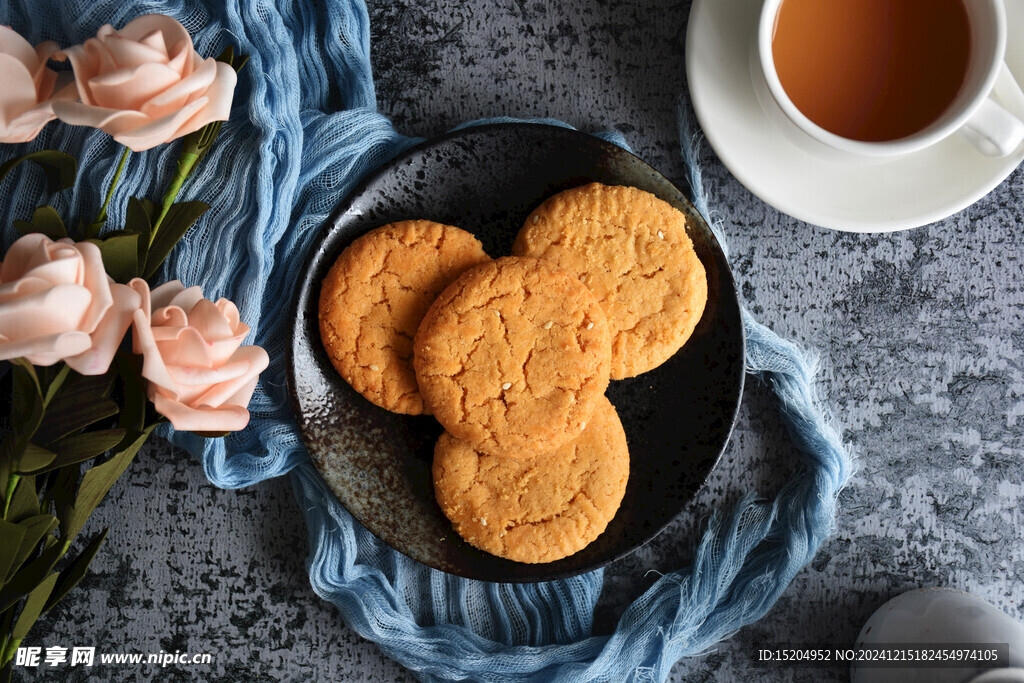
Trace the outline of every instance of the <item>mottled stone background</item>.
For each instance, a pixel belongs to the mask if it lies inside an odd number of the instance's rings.
[[[723,216],[737,281],[748,306],[764,323],[822,353],[821,388],[859,459],[859,471],[842,497],[837,532],[767,617],[705,655],[676,665],[673,680],[847,680],[845,670],[758,670],[752,662],[754,643],[850,643],[869,614],[890,597],[913,587],[943,585],[975,592],[1018,618],[1024,617],[1024,436],[1024,331],[1022,170],[1018,170],[982,202],[940,223],[892,235],[854,235],[816,228],[782,215],[750,195],[705,148],[701,158],[713,207]],[[211,652],[215,666],[92,670],[90,680],[120,680],[159,674],[165,680],[411,680],[409,674],[347,628],[335,610],[311,593],[305,571],[306,541],[303,520],[285,479],[237,492],[210,487],[194,459],[160,444],[146,449],[93,518],[91,529],[112,525],[111,535],[81,588],[39,624],[31,639],[42,645],[94,645],[102,652]],[[464,120],[499,115],[557,117],[585,130],[617,129],[641,156],[683,185],[675,121],[678,94],[686,92],[683,50],[689,2],[665,0],[579,0],[554,4],[531,0],[376,0],[371,3],[373,57],[380,107],[405,134],[432,136]],[[626,604],[663,572],[687,564],[699,521],[751,490],[770,497],[796,465],[766,390],[751,383],[727,457],[687,515],[642,551],[609,567],[594,630],[607,633]],[[46,676],[73,680],[84,670],[60,667]]]

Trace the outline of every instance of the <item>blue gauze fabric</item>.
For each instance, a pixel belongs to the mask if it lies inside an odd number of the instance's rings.
[[[200,458],[210,482],[225,488],[243,487],[290,472],[298,502],[307,519],[310,546],[309,573],[314,591],[336,605],[352,628],[425,680],[663,680],[677,659],[698,653],[764,615],[833,529],[837,495],[851,473],[850,459],[814,392],[814,359],[744,313],[748,370],[772,389],[802,467],[771,502],[745,497],[733,511],[712,515],[695,552],[692,566],[664,575],[628,607],[611,635],[591,636],[593,610],[602,586],[603,571],[536,585],[489,584],[457,578],[425,567],[388,548],[355,522],[326,489],[301,446],[287,396],[285,354],[292,295],[309,250],[334,205],[365,175],[418,141],[399,135],[377,110],[370,67],[368,15],[362,0],[340,0],[329,7],[300,1],[202,0],[10,0],[0,8],[0,24],[11,25],[34,44],[47,38],[65,46],[85,41],[105,22],[120,27],[139,14],[157,12],[175,17],[189,29],[201,54],[214,55],[230,43],[252,58],[241,76],[231,117],[215,147],[183,192],[181,200],[203,199],[214,207],[175,251],[164,275],[202,286],[207,297],[233,299],[253,331],[249,340],[266,348],[272,358],[250,406],[253,421],[247,430],[215,441],[169,431],[166,436]],[[53,123],[33,143],[6,149],[3,158],[45,147],[77,152],[84,168],[75,187],[52,200],[63,216],[93,216],[112,176],[120,149],[105,133]],[[132,156],[112,202],[111,225],[119,225],[128,195],[158,198],[178,151],[174,144]],[[5,224],[28,217],[44,192],[40,172],[20,169],[0,186],[0,210]],[[692,175],[694,204],[710,218],[688,120],[680,121],[682,150]]]

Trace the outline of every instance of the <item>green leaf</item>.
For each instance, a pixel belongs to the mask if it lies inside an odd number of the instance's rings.
[[[57,441],[50,445],[57,454],[56,459],[45,468],[32,473],[37,475],[47,471],[88,460],[104,453],[118,445],[126,434],[126,430],[119,428],[74,434]]]
[[[27,560],[42,540],[58,526],[58,519],[52,515],[42,514],[27,518],[19,523],[26,531],[11,567],[4,578],[17,569]]]
[[[173,204],[164,218],[149,249],[144,275],[147,279],[153,275],[169,254],[175,245],[210,207],[207,203],[196,201],[191,201]]]
[[[236,73],[240,72],[249,59],[249,55],[242,55],[234,56],[234,47],[229,44],[215,60],[226,63],[233,67]]]
[[[3,507],[0,507],[0,511],[5,513],[2,517],[6,517],[6,511],[8,507],[8,501],[11,497],[19,481],[19,477],[13,474],[11,470],[12,463],[8,460],[2,460],[0,463],[0,491],[3,495]]]
[[[38,440],[43,443],[48,444],[106,418],[112,417],[118,413],[119,407],[114,400],[100,398],[88,403],[79,404],[76,408],[62,405],[59,409],[53,408],[47,411],[46,415],[37,432]]]
[[[115,453],[111,459],[104,463],[88,470],[83,477],[76,500],[62,531],[65,539],[69,541],[80,532],[91,513],[131,462],[152,431],[153,425],[138,434],[133,433],[134,439],[123,449]]]
[[[148,216],[151,225],[160,213],[161,206],[148,198],[142,198],[140,201]]]
[[[50,596],[59,577],[58,573],[51,573],[30,593],[23,606],[19,617],[11,633],[12,638],[20,640],[24,638],[42,612]]]
[[[46,174],[51,192],[58,192],[73,186],[77,169],[77,160],[71,155],[55,150],[42,150],[12,159],[0,165],[0,181],[17,166],[23,161],[30,161],[41,167]]]
[[[23,390],[27,393],[30,388],[34,388],[41,398],[43,394],[40,381],[34,365],[23,358],[14,358],[9,361],[24,373],[20,383],[16,383],[14,387],[14,391]],[[19,377],[16,370],[12,377]]]
[[[56,394],[63,385],[70,373],[70,366],[64,363],[60,363],[60,368],[56,375],[49,382],[43,401],[44,409],[49,406]]]
[[[149,202],[153,209],[157,211],[156,204],[148,200],[140,200],[134,197],[129,197],[125,218],[125,231],[138,234],[137,247],[137,264],[145,264],[148,252],[152,223],[150,208],[146,206],[145,202]]]
[[[88,568],[105,539],[109,531],[109,527],[98,534],[60,574],[60,579],[42,611],[47,611],[53,607],[70,592],[86,574]]]
[[[38,378],[33,367],[23,359],[13,359],[12,364],[12,378],[10,424],[9,431],[0,445],[0,460],[3,464],[4,479],[8,478],[25,450],[29,441],[37,430],[43,415],[42,396]]]
[[[113,371],[103,375],[86,377],[76,375],[73,381],[67,383],[50,403],[37,429],[35,441],[44,445],[105,418],[115,415],[118,409],[117,404],[106,398],[110,392],[114,376]]]
[[[147,234],[151,227],[151,219],[142,201],[135,197],[130,197],[126,208],[123,232],[143,235]]]
[[[145,425],[147,401],[145,381],[142,377],[143,357],[127,351],[118,351],[114,361],[117,372],[122,381],[123,387],[122,403],[123,407],[119,417],[119,426],[137,432],[141,432]]]
[[[22,236],[33,233],[40,233],[54,240],[60,239],[68,236],[63,220],[54,208],[45,204],[34,210],[31,221],[13,220],[14,226]]]
[[[114,378],[114,373],[109,372],[102,375],[85,376],[76,374],[74,380],[61,393],[61,401],[75,400],[87,400],[97,397],[107,397],[110,393]]]
[[[47,575],[67,549],[68,543],[55,543],[44,550],[40,555],[24,566],[5,584],[0,592],[0,613],[4,612],[23,597],[31,593],[40,582],[40,578]]]
[[[49,509],[49,503],[52,503],[55,512],[61,524],[61,535],[66,536],[65,530],[74,511],[74,501],[81,468],[77,466],[67,466],[57,471],[56,475],[53,479],[50,487],[45,494],[48,504],[46,509]]]
[[[12,474],[12,461],[6,457],[6,451],[0,450],[0,491],[3,495],[3,503],[4,507],[0,509],[2,511],[8,507],[8,501],[18,483],[18,477]],[[2,449],[2,444],[0,444],[0,449]]]
[[[40,507],[39,496],[36,486],[35,476],[30,475],[20,477],[13,493],[6,518],[10,522],[19,522],[26,518],[30,517],[39,513]]]
[[[100,245],[100,249],[105,269],[114,280],[121,283],[126,283],[131,279],[139,274],[139,244],[140,238],[139,234],[122,234],[106,237]]]
[[[0,520],[0,583],[1,585],[9,572],[19,551],[27,529],[22,525]]]
[[[215,59],[217,61],[225,63],[230,65],[233,63],[234,51],[234,47],[229,44],[224,49]]]
[[[116,230],[110,231],[105,232],[102,238],[97,238],[97,244],[101,245],[103,241],[109,238],[115,237],[132,235],[136,235],[138,233],[124,229],[120,229]]]
[[[45,448],[43,448],[32,443],[28,443],[20,455],[15,458],[14,471],[19,474],[30,473],[35,474],[52,463],[57,456],[57,454]]]
[[[11,683],[12,677],[13,664],[15,660],[16,653],[22,642],[13,638],[5,641],[0,640],[0,648],[4,648],[0,653],[0,683]]]

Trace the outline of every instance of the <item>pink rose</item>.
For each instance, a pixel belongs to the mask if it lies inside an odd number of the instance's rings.
[[[180,23],[165,15],[144,15],[133,20],[119,31],[106,24],[83,45],[66,48],[58,57],[70,58],[82,102],[54,102],[56,116],[66,123],[100,128],[134,151],[141,151],[188,134],[215,120],[228,120],[237,75],[231,66],[211,58],[203,59],[194,49],[191,37]]]
[[[41,43],[34,48],[21,36],[9,27],[0,25],[0,78],[4,82],[0,92],[0,142],[9,143],[27,142],[34,139],[45,124],[55,118],[50,100],[58,75],[46,66],[48,58],[60,49],[57,44],[49,41]]]
[[[237,431],[245,427],[249,420],[248,404],[261,372],[269,365],[269,357],[265,350],[257,346],[240,346],[250,328],[240,321],[238,310],[232,302],[222,298],[215,303],[204,298],[198,286],[186,288],[178,281],[168,282],[150,291],[144,280],[134,279],[129,283],[142,297],[142,306],[134,315],[134,350],[144,356],[142,375],[149,381],[147,392],[157,411],[169,419],[176,429],[203,432]]]
[[[54,242],[42,234],[30,234],[20,238],[12,245],[0,267],[0,360],[23,357],[37,366],[50,366],[62,360],[82,375],[97,375],[105,373],[140,304],[140,297],[128,286],[115,283],[105,272],[99,248],[91,243],[74,243],[69,238]]]

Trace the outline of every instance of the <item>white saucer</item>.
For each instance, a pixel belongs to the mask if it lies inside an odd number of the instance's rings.
[[[996,158],[984,156],[958,133],[923,151],[892,159],[851,166],[813,156],[797,147],[770,121],[756,98],[748,59],[762,0],[693,0],[686,37],[686,64],[691,100],[704,134],[722,162],[743,185],[767,203],[786,214],[823,227],[852,232],[884,232],[910,228],[938,221],[975,203],[1008,177],[1024,158],[1024,146],[1009,157]],[[1010,39],[1005,60],[1019,83],[1024,83],[1024,41]],[[1007,2],[1010,37],[1024,35],[1024,2]],[[1017,116],[1024,119],[1024,102],[1006,99],[1000,103]]]

